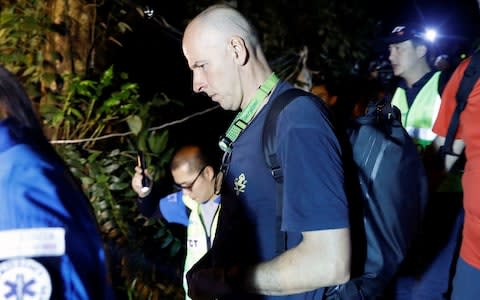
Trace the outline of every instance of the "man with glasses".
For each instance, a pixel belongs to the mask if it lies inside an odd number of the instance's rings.
[[[183,283],[187,295],[187,289],[185,277],[186,272],[211,248],[215,234],[220,206],[220,196],[215,193],[216,169],[207,157],[198,146],[188,145],[180,148],[174,155],[170,167],[175,186],[179,191],[168,195],[160,199],[152,192],[152,186],[146,191],[142,191],[142,170],[140,166],[136,166],[134,175],[132,179],[132,188],[139,195],[138,202],[141,213],[148,217],[156,217],[164,220],[169,223],[179,224],[187,228],[186,253]],[[148,177],[148,171],[144,171]],[[186,299],[191,299],[187,296]]]

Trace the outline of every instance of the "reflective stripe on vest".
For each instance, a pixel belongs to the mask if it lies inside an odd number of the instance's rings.
[[[430,144],[434,140],[437,135],[431,130],[439,111],[441,100],[440,96],[438,93],[438,85],[440,72],[436,72],[421,89],[415,98],[411,107],[408,106],[405,90],[401,88],[397,88],[392,99],[392,104],[399,108],[402,114],[402,124],[406,129],[410,136],[414,139],[416,143],[424,147]]]

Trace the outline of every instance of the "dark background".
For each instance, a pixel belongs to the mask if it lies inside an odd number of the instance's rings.
[[[188,19],[197,14],[188,1],[145,1],[143,6],[155,9],[152,19],[139,16],[131,21],[134,31],[125,35],[122,41],[123,47],[116,52],[118,67],[129,74],[131,80],[140,84],[142,96],[148,102],[154,94],[162,93],[182,104],[182,109],[172,109],[171,113],[162,114],[158,125],[182,118],[216,105],[205,96],[193,94],[191,86],[191,75],[181,51],[181,35]],[[462,53],[469,53],[475,39],[479,36],[480,20],[478,4],[475,0],[413,0],[408,1],[368,1],[369,12],[377,22],[380,35],[386,34],[399,24],[417,22],[436,28],[439,34],[437,46],[440,53],[447,53],[455,59]],[[184,123],[170,127],[170,144],[177,145],[191,142],[205,144],[215,148],[219,136],[225,131],[234,115],[234,112],[225,112],[219,108],[206,114],[192,119]],[[215,1],[198,1],[197,6],[205,3],[205,7]],[[162,24],[162,18],[175,29],[169,29]],[[289,18],[295,18],[295,12],[289,11]],[[372,40],[372,47],[379,47],[374,44]]]
[[[468,48],[471,44],[473,40],[479,36],[480,22],[480,18],[478,4],[476,0],[412,0],[408,1],[385,1],[381,4],[379,4],[376,13],[383,22],[393,28],[397,22],[419,22],[437,29],[439,36],[439,45],[440,49],[446,52],[451,52],[451,47],[459,43],[464,48]]]

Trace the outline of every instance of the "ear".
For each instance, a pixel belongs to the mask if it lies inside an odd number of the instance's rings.
[[[417,57],[422,57],[426,56],[427,52],[427,47],[424,45],[418,45],[415,50],[417,54]]]
[[[242,66],[246,64],[248,60],[248,50],[244,39],[238,36],[232,36],[230,40],[229,45],[233,58],[237,63],[238,64]]]
[[[208,179],[208,180],[212,181],[214,179],[215,175],[215,173],[213,167],[209,166],[207,166],[204,171]]]

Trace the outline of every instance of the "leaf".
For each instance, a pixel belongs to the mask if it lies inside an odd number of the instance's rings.
[[[153,237],[153,238],[158,239],[158,238],[162,238],[167,232],[165,227],[163,227],[159,229]]]
[[[117,25],[121,33],[125,33],[127,30],[131,32],[133,32],[132,28],[127,24],[123,22],[119,22]]]
[[[111,164],[113,165],[109,165],[105,167],[105,172],[108,174],[112,173],[118,169],[119,168],[119,164]]]
[[[137,142],[137,149],[143,151],[147,151],[147,144],[148,132],[144,131],[143,131],[138,135]]]
[[[144,224],[144,226],[152,226],[152,225],[157,223],[157,220],[156,220],[152,218],[149,219],[148,218]]]
[[[148,141],[148,145],[150,149],[153,153],[159,154],[163,152],[165,150],[168,140],[168,131],[164,130],[160,135],[153,133],[149,136]]]
[[[174,240],[174,239],[173,235],[169,234],[170,235],[167,235],[163,241],[160,246],[161,248],[165,248],[171,244]]]
[[[120,150],[118,149],[114,149],[114,151],[113,149],[109,155],[109,157],[115,157],[120,154]]]
[[[86,177],[81,177],[81,179],[82,185],[86,185],[88,186],[94,183],[94,180],[92,178]]]
[[[130,130],[132,132],[136,135],[138,135],[142,129],[143,125],[142,119],[137,115],[133,115],[126,120]]]
[[[116,98],[117,97],[114,97],[107,99],[102,106],[102,109],[106,110],[106,108],[111,108],[118,105],[121,102],[120,99]]]
[[[114,183],[109,186],[110,191],[111,190],[118,191],[123,190],[129,187],[129,184],[124,182],[125,183],[120,182],[118,183]]]
[[[93,162],[97,161],[98,156],[102,153],[99,151],[92,151],[90,155],[88,156],[88,160],[89,162]]]
[[[123,44],[122,44],[117,40],[114,38],[110,36],[109,38],[108,36],[108,40],[112,41],[113,42],[118,45],[118,46],[123,47]]]
[[[114,69],[112,64],[109,68],[104,71],[100,80],[100,84],[103,86],[110,85],[112,82],[114,75]]]
[[[83,120],[84,118],[82,112],[72,107],[69,107],[68,111],[69,113],[74,115],[75,116],[80,120]]]
[[[175,239],[175,240],[172,244],[169,252],[171,257],[172,256],[176,256],[179,252],[182,246],[181,242],[179,240]]]
[[[23,72],[22,76],[29,76],[37,70],[37,67],[36,66],[32,66],[28,68]]]

